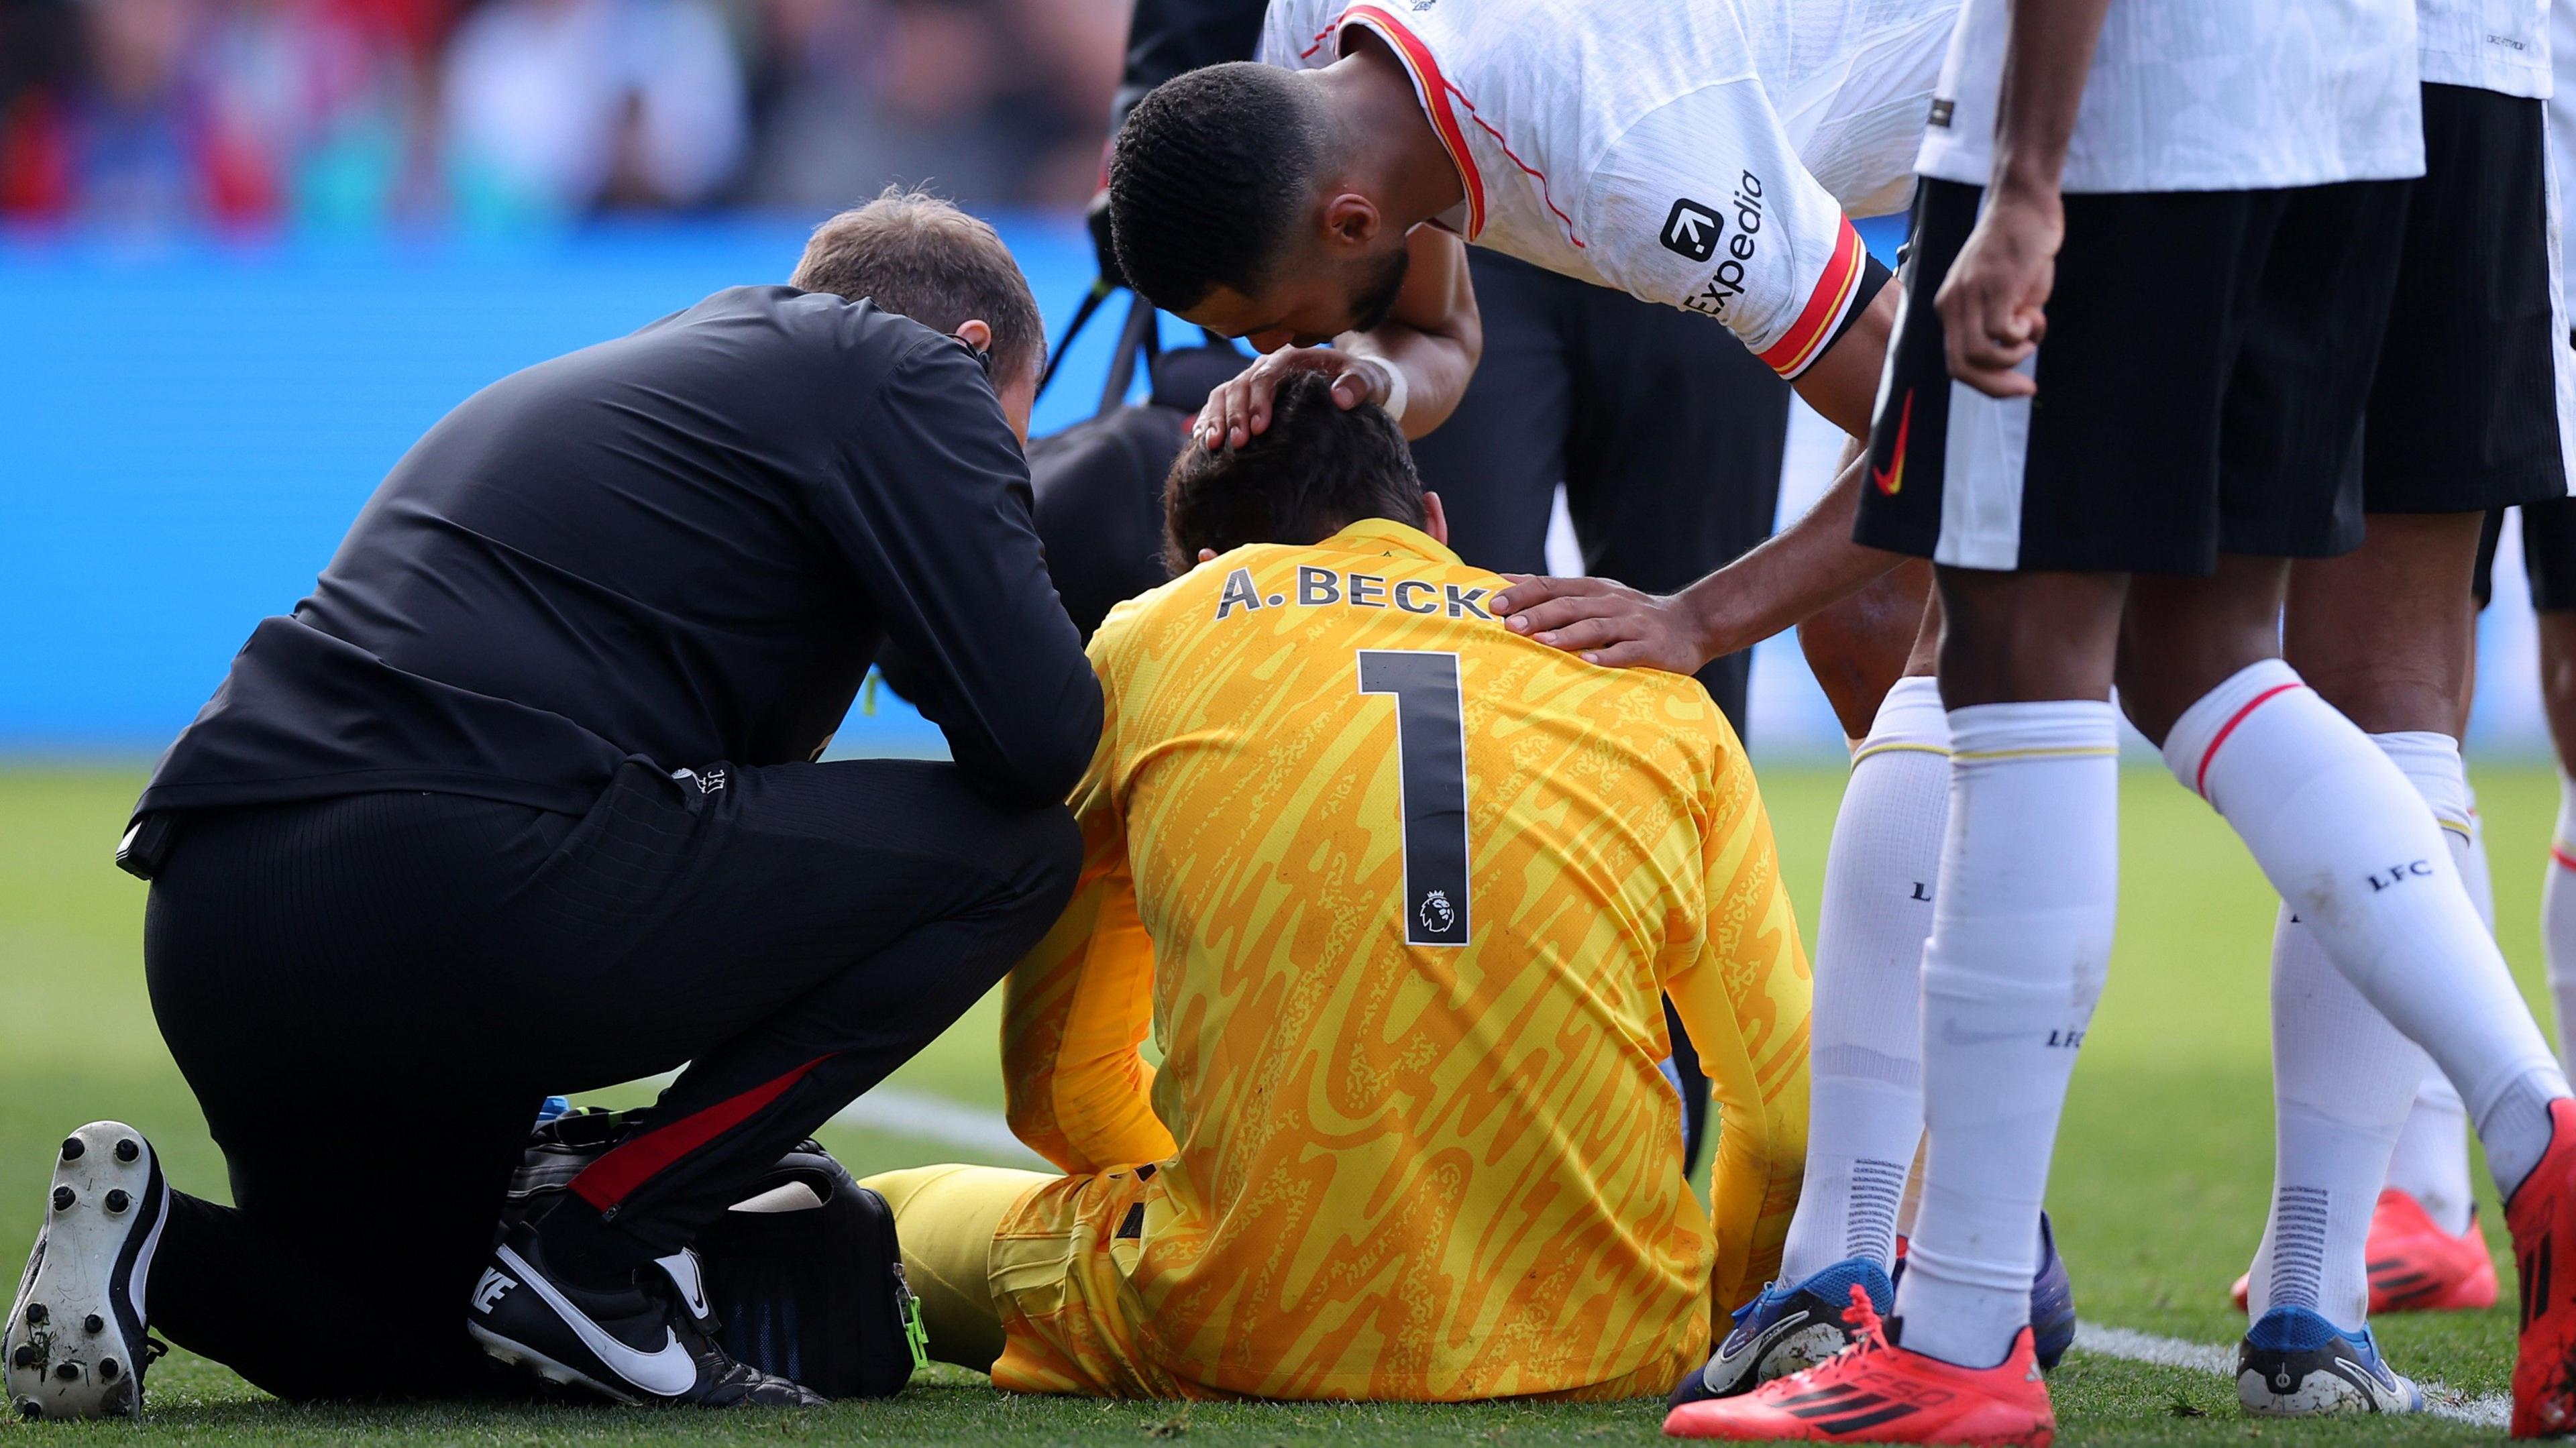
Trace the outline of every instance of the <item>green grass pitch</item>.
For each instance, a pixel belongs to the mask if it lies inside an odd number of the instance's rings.
[[[2051,1193],[2060,1238],[2086,1319],[2211,1344],[2231,1343],[2242,1326],[2222,1295],[2258,1238],[2270,1158],[2264,968],[2274,903],[2245,855],[2210,812],[2157,771],[2129,772],[2122,797],[2126,881],[2112,981],[2074,1080]],[[175,1443],[602,1444],[781,1442],[1123,1444],[1175,1437],[1199,1443],[1526,1444],[1656,1442],[1660,1414],[1650,1402],[1589,1406],[1175,1405],[1004,1397],[973,1374],[937,1367],[894,1402],[735,1415],[601,1408],[494,1410],[415,1405],[283,1408],[217,1366],[180,1352],[156,1368],[142,1424],[26,1425],[0,1418],[0,1444],[138,1437]],[[223,1168],[148,1016],[138,955],[144,887],[113,870],[108,856],[140,779],[131,771],[19,767],[0,772],[0,1258],[14,1271],[40,1218],[54,1141],[88,1118],[122,1117],[151,1134],[177,1187],[220,1195]],[[2065,1442],[2476,1442],[2479,1431],[2435,1418],[2335,1425],[2260,1423],[2242,1417],[2224,1378],[2079,1353],[2052,1380]],[[2542,1003],[2536,898],[2558,791],[2545,767],[2476,770],[2496,872],[2502,941],[2533,1001]],[[2382,1343],[2400,1369],[2479,1395],[2506,1389],[2514,1320],[2508,1305],[2484,1314],[2383,1319]],[[1840,771],[1778,768],[1763,780],[1808,938]],[[973,1106],[999,1106],[990,1002],[895,1079]],[[859,1171],[974,1156],[934,1142],[835,1128],[826,1139]],[[316,1132],[360,1103],[314,1101]],[[2481,1210],[2498,1247],[2501,1221],[2491,1200]]]

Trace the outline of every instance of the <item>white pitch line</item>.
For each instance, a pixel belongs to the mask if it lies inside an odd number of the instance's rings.
[[[2235,1347],[2203,1344],[2156,1334],[2084,1321],[2079,1323],[2074,1350],[2152,1365],[2200,1371],[2235,1379]],[[2510,1420],[2510,1399],[2503,1395],[2472,1396],[2434,1380],[2419,1379],[2428,1414],[2485,1428],[2504,1429]]]
[[[988,1109],[969,1106],[936,1095],[881,1084],[858,1098],[834,1117],[836,1124],[860,1127],[1041,1166],[1044,1161],[1017,1139],[1002,1116]]]

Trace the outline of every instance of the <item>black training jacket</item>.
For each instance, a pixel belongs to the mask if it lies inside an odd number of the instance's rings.
[[[1087,764],[1102,722],[1101,693],[1047,574],[1031,521],[1027,467],[982,368],[962,343],[869,304],[775,286],[730,289],[632,334],[530,368],[483,388],[430,430],[383,480],[307,599],[258,625],[210,702],[161,760],[137,811],[258,803],[397,789],[456,793],[576,812],[587,808],[621,761],[636,757],[664,770],[807,760],[827,742],[884,642],[899,646],[903,692],[944,729],[959,769],[997,799],[1060,803]]]

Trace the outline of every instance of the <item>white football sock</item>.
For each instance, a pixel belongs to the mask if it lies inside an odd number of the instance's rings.
[[[2474,1200],[2469,1168],[2466,1107],[2449,1081],[2427,1058],[2416,1097],[2392,1154],[2387,1185],[2411,1195],[2439,1227],[2455,1236],[2469,1229]],[[2374,736],[2406,772],[2435,810],[2471,901],[2491,935],[2494,927],[2494,902],[2480,819],[2455,743],[2443,735],[2402,734]],[[2456,772],[2461,818],[2446,818],[2443,787]],[[2426,741],[2420,747],[2390,746],[2390,741]]]
[[[2256,1320],[2273,1307],[2307,1307],[2348,1331],[2362,1326],[2367,1315],[2366,1241],[2375,1201],[2388,1172],[2391,1153],[2426,1065],[2424,1055],[2398,1032],[2337,972],[2307,926],[2284,908],[2276,925],[2271,982],[2276,1120],[2276,1165],[2271,1210],[2249,1282],[2249,1312]]]
[[[2307,689],[2284,662],[2269,659],[2242,670],[2185,711],[2165,741],[2168,766],[2228,818],[2273,884],[2360,993],[2440,1064],[2471,1109],[2498,1186],[2508,1196],[2546,1151],[2553,1130],[2547,1103],[2567,1093],[2567,1084],[2466,893],[2439,828],[2398,767],[2356,727]]]
[[[1920,979],[1950,795],[1948,725],[1933,678],[1905,678],[1891,688],[1855,756],[1827,855],[1816,948],[1811,1026],[1811,1100],[1804,1188],[1784,1248],[1781,1279],[1792,1284],[1847,1258],[1866,1257],[1891,1267],[1899,1206],[1922,1129]]]
[[[2555,1006],[2563,1059],[2576,1063],[2576,1001],[2576,780],[2561,776],[2562,795],[2542,893],[2542,921],[2547,979]]]
[[[2257,1319],[2273,1307],[2306,1307],[2348,1331],[2364,1324],[2368,1306],[2367,1239],[2377,1195],[2394,1174],[2392,1155],[2426,1078],[2442,1081],[2428,1059],[2337,973],[2313,934],[2285,905],[2279,913],[2272,964],[2272,1023],[2276,1109],[2276,1171],[2270,1215],[2251,1275],[2248,1311]],[[2466,783],[2456,742],[2441,734],[2395,733],[2371,736],[2416,789],[2456,851],[2468,838]],[[2448,1167],[2465,1188],[2465,1139],[2455,1137],[2448,1146]]]
[[[1924,1097],[1929,1142],[1921,1205],[1897,1302],[1904,1346],[1958,1365],[1982,1368],[2002,1362],[2027,1319],[2041,1205],[2068,1078],[2104,979],[2117,909],[2117,718],[2109,703],[2078,700],[1974,706],[1951,711],[1952,795],[1923,975]]]
[[[2478,808],[2475,790],[2468,782],[2463,764],[2461,785],[2466,809],[2466,830],[2463,838],[2454,840],[2454,854],[2462,874],[2463,884],[2489,933],[2494,934],[2496,914],[2491,868],[2483,831],[2483,818]],[[2562,791],[2562,813],[2566,805]]]
[[[2410,1194],[2441,1229],[2455,1236],[2468,1230],[2474,1203],[2469,1167],[2466,1108],[2456,1090],[2429,1058],[2412,1107],[2392,1153],[2387,1185]]]

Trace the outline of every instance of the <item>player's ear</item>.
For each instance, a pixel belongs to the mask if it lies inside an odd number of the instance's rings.
[[[991,326],[983,319],[969,319],[959,323],[952,334],[977,352],[988,352],[992,346],[993,334]]]
[[[1323,205],[1322,222],[1326,243],[1365,248],[1378,234],[1383,224],[1382,215],[1372,201],[1358,193],[1345,191],[1329,196]]]
[[[1424,518],[1424,532],[1436,542],[1445,547],[1449,542],[1449,530],[1442,501],[1436,492],[1427,490],[1422,495]]]

